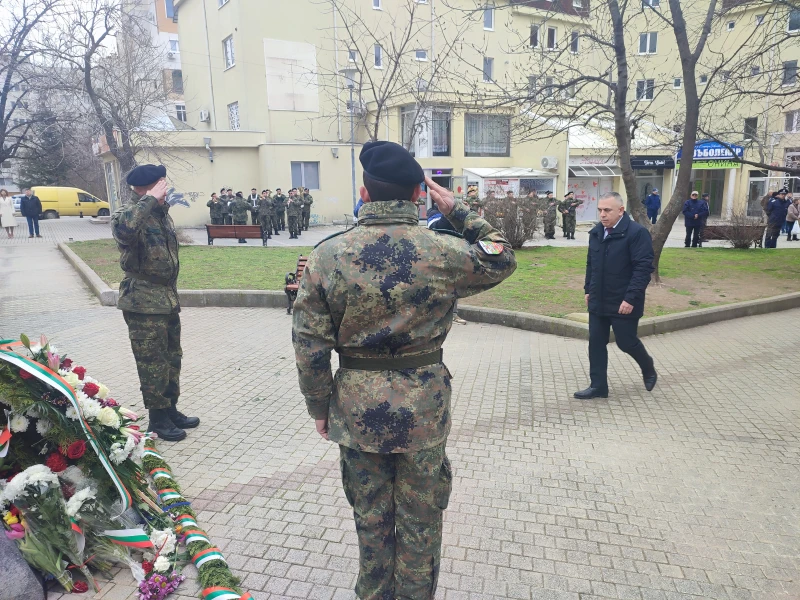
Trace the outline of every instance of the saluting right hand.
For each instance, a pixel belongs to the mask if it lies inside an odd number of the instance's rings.
[[[455,203],[455,199],[452,192],[434,182],[430,177],[426,176],[425,181],[432,199],[440,211],[444,215],[449,215],[453,210]]]
[[[158,181],[150,191],[150,195],[156,198],[159,204],[164,204],[167,194],[167,184],[166,180],[162,178]]]

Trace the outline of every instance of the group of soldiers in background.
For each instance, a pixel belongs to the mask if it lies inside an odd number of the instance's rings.
[[[277,188],[274,194],[266,188],[259,195],[256,188],[252,188],[250,194],[246,199],[240,191],[234,195],[231,189],[221,188],[219,195],[213,192],[207,204],[210,210],[211,224],[216,225],[247,225],[247,212],[251,213],[251,221],[253,225],[261,226],[263,236],[269,239],[274,235],[280,235],[279,231],[285,231],[288,217],[290,239],[298,239],[303,230],[308,230],[313,199],[307,188],[299,187],[289,190],[289,197],[283,195],[281,188]],[[246,243],[245,239],[240,239],[238,243]]]
[[[558,201],[553,195],[552,191],[548,190],[542,198],[534,191],[528,191],[527,199],[538,206],[539,213],[543,218],[545,239],[555,239],[555,231],[558,220],[558,213],[562,215],[562,225],[563,237],[574,240],[576,225],[576,209],[583,204],[583,200],[575,198],[574,192],[568,192],[562,201]],[[468,188],[465,201],[472,210],[482,215],[482,208],[496,199],[494,190],[488,190],[485,199],[481,200],[478,195],[478,186],[473,185]],[[506,196],[508,200],[514,200],[514,191],[508,190]]]

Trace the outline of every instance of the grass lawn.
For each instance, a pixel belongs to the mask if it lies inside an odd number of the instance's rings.
[[[669,248],[664,250],[661,261],[662,284],[649,286],[645,316],[653,316],[772,296],[800,290],[800,252],[788,250],[739,250],[723,248],[686,249]],[[570,313],[585,311],[583,289],[586,248],[537,247],[517,251],[518,269],[511,278],[493,290],[462,300],[466,304],[506,309],[560,317]],[[256,248],[181,246],[180,289],[238,289],[283,290],[285,273],[295,270],[297,256],[310,252],[312,248]],[[71,248],[113,288],[117,288],[122,276],[118,263],[118,253],[112,239],[70,243]]]

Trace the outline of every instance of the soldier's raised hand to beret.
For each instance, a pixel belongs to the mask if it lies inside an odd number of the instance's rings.
[[[454,196],[452,192],[434,182],[430,177],[426,176],[425,181],[432,199],[440,211],[444,215],[449,215],[453,210],[455,203]]]
[[[158,181],[150,191],[150,195],[156,198],[159,204],[164,204],[167,194],[167,181],[163,178],[158,180]]]

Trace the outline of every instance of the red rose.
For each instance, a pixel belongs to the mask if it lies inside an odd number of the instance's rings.
[[[24,370],[20,369],[19,373],[20,377],[24,380],[28,380],[34,377],[33,376],[33,375]]]
[[[84,593],[88,591],[88,584],[84,581],[76,581],[73,585],[73,589],[72,591],[76,593]]]
[[[79,380],[83,381],[86,371],[87,370],[83,367],[79,366],[80,367],[76,367],[71,371],[74,373],[78,376]]]
[[[20,512],[18,508],[15,506],[13,504],[9,510],[9,511],[13,516],[18,517],[20,516]]]
[[[147,561],[143,561],[142,563],[142,567],[145,574],[148,575],[153,571],[154,566],[153,562]]]
[[[85,441],[81,440],[77,440],[68,446],[67,451],[67,457],[73,460],[81,458],[84,454],[86,450],[86,445]]]
[[[65,369],[69,369],[72,365],[72,360],[67,358],[66,358],[61,361],[61,368]]]
[[[76,490],[75,486],[67,484],[61,486],[63,496],[65,500],[68,500],[75,494]]]
[[[103,401],[106,407],[115,407],[119,406],[118,402],[112,398],[108,398]]]
[[[100,389],[98,385],[94,383],[85,383],[82,390],[86,395],[90,397],[94,397],[98,393]]]
[[[48,468],[55,473],[63,472],[68,466],[65,459],[59,453],[53,452],[48,457],[45,463]]]

